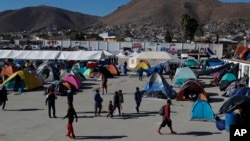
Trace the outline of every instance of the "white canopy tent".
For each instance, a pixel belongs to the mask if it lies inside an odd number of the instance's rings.
[[[98,60],[105,59],[105,56],[103,51],[50,51],[32,50],[0,50],[0,59],[14,59],[33,60],[56,60],[54,59],[63,60]]]
[[[13,51],[14,50],[0,50],[0,59],[11,59],[12,58],[11,55]]]
[[[116,57],[121,58],[127,58],[129,57],[124,54],[125,53],[119,52],[116,56]]]
[[[134,68],[137,64],[138,63],[142,60],[146,59],[152,67],[153,66],[154,66],[160,63],[160,62],[167,61],[179,61],[180,59],[178,57],[166,52],[160,51],[145,51],[147,52],[142,52],[128,59],[128,67],[130,68]]]

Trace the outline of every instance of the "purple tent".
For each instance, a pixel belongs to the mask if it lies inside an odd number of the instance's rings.
[[[77,90],[80,89],[82,83],[81,82],[76,76],[71,74],[68,74],[64,76],[63,79],[64,80],[75,86],[75,87]]]

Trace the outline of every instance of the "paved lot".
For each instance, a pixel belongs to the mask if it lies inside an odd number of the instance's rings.
[[[163,135],[157,135],[155,132],[161,122],[161,118],[158,114],[158,110],[167,101],[161,100],[143,99],[141,106],[141,113],[137,114],[134,109],[135,105],[133,95],[136,86],[142,88],[147,80],[146,76],[143,81],[139,81],[137,77],[120,76],[120,77],[109,79],[108,84],[108,94],[102,96],[104,100],[103,105],[104,112],[102,117],[94,117],[93,109],[94,109],[93,95],[95,89],[100,87],[100,82],[96,81],[84,81],[83,83],[84,89],[74,97],[74,105],[79,117],[78,123],[74,123],[75,132],[76,136],[76,140],[85,140],[98,141],[102,140],[123,141],[156,141],[154,140],[164,141],[225,141],[229,140],[229,134],[224,131],[220,131],[215,127],[215,123],[211,122],[197,121],[190,121],[190,111],[193,103],[188,101],[177,101],[173,100],[172,112],[171,115],[173,122],[173,128],[179,134],[171,136],[168,128],[162,128]],[[7,111],[0,111],[0,141],[58,141],[71,140],[65,137],[67,119],[63,120],[61,119],[66,113],[67,108],[66,97],[58,97],[56,104],[57,114],[58,118],[48,118],[47,112],[47,108],[45,105],[45,97],[42,91],[38,91],[27,92],[23,95],[13,95],[11,91],[6,106]],[[106,112],[108,108],[108,101],[111,100],[114,92],[119,89],[123,89],[125,102],[123,108],[125,113],[123,117],[114,117],[114,119],[106,118]],[[211,105],[215,113],[222,104],[224,99],[220,94],[217,87],[204,88],[210,95],[212,100]],[[203,83],[208,84],[210,80],[208,79],[201,79]],[[178,91],[178,87],[174,89]]]

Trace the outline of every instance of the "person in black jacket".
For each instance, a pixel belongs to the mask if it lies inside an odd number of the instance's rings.
[[[0,92],[0,101],[2,104],[2,110],[6,111],[5,110],[5,105],[7,100],[8,100],[7,96],[8,94],[8,90],[7,92],[6,86],[3,86]]]
[[[143,68],[141,66],[138,71],[139,76],[139,80],[142,81],[143,73]]]
[[[118,91],[116,91],[114,96],[113,97],[113,106],[114,106],[113,110],[114,112],[117,107],[119,115],[120,116],[121,115],[120,106],[120,97]]]
[[[75,117],[77,123],[78,120],[77,113],[76,113],[72,103],[68,103],[68,109],[67,114],[64,118],[63,116],[63,119],[68,118],[67,129],[68,131],[66,135],[67,136],[71,138],[75,139],[74,129],[73,128],[73,122]]]
[[[55,101],[57,98],[56,94],[55,94],[53,89],[51,89],[51,91],[47,94],[46,98],[45,105],[48,105],[48,114],[51,119],[51,108],[53,111],[53,117],[56,118],[58,118],[56,116]]]

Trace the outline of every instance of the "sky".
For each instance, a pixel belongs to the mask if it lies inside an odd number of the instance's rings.
[[[132,0],[0,0],[0,12],[7,10],[13,10],[20,9],[26,7],[31,7],[36,6],[43,5],[60,8],[65,9],[70,11],[79,12],[85,14],[99,16],[105,16],[116,10],[118,7],[126,4],[130,2]],[[250,2],[250,0],[221,0],[219,1],[226,2]]]

